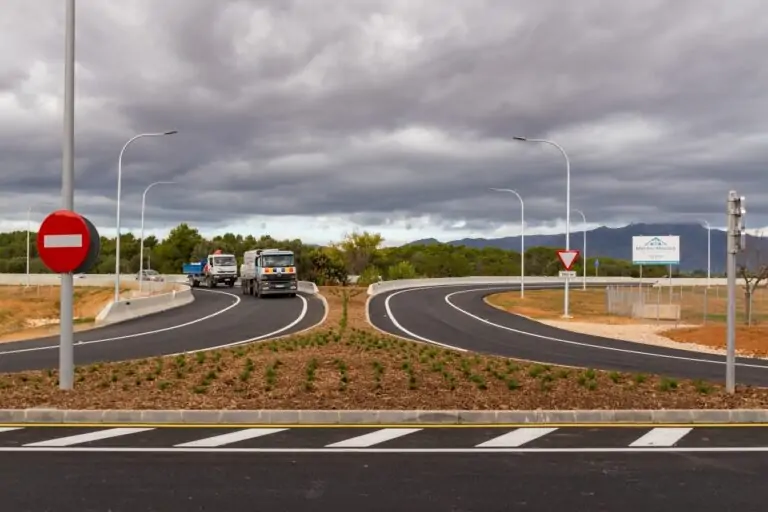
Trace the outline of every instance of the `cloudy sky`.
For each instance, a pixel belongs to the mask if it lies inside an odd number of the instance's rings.
[[[553,146],[512,141],[514,135],[552,139],[565,148],[572,163],[572,206],[586,212],[590,226],[671,220],[723,224],[726,194],[733,187],[747,196],[748,226],[768,225],[766,182],[768,155],[768,8],[762,0],[646,0],[642,2],[586,0],[409,0],[231,0],[77,0],[76,210],[89,216],[104,234],[114,234],[117,161],[122,145],[135,134],[177,129],[178,135],[136,140],[124,154],[123,227],[138,228],[142,191],[152,182],[171,179],[176,184],[155,186],[148,194],[147,229],[160,235],[183,220],[210,234],[229,230],[325,242],[355,228],[381,231],[391,244],[430,236],[445,240],[469,236],[502,236],[519,234],[519,202],[509,194],[488,192],[489,187],[515,188],[525,199],[528,232],[562,232],[565,213],[565,168],[563,156]],[[0,11],[0,229],[25,228],[28,206],[35,224],[60,203],[64,33],[63,0],[3,0]],[[572,216],[573,230],[580,229],[580,216]]]

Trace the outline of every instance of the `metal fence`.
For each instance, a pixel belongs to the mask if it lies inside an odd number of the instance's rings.
[[[661,323],[705,324],[709,322],[723,323],[727,315],[727,289],[723,286],[667,286],[640,285],[636,286],[608,286],[605,290],[606,313],[613,315],[640,318]],[[737,322],[752,325],[768,323],[768,290],[762,286],[756,289],[748,302],[744,286],[738,286],[736,293],[736,308]]]

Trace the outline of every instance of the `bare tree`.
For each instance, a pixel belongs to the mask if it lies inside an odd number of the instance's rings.
[[[738,275],[744,280],[745,306],[745,315],[747,325],[751,325],[752,311],[752,300],[754,293],[761,284],[765,285],[768,278],[768,262],[763,245],[763,234],[761,230],[748,243],[744,252],[740,255],[737,267]]]

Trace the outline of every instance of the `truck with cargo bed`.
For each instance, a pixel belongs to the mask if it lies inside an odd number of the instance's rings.
[[[276,249],[259,249],[244,252],[243,263],[241,267],[241,285],[243,294],[259,297],[266,295],[287,295],[295,298],[298,288],[297,269],[295,263],[295,256],[292,251]]]
[[[183,265],[182,273],[187,275],[188,282],[191,287],[198,287],[202,284],[209,288],[214,288],[221,282],[229,287],[233,287],[238,278],[237,273],[237,263],[235,255],[231,254],[224,254],[218,250],[197,262],[188,263]]]

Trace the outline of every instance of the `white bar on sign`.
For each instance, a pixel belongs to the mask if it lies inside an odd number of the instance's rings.
[[[263,436],[287,430],[286,428],[251,428],[201,439],[185,443],[174,445],[176,447],[216,447]]]
[[[368,447],[401,437],[422,430],[421,428],[386,428],[377,431],[347,439],[333,444],[327,445],[328,448],[340,448],[363,447]]]
[[[654,428],[644,435],[629,445],[631,447],[644,447],[663,446],[668,447],[673,446],[681,439],[690,432],[693,428]]]
[[[45,235],[44,238],[43,244],[45,248],[78,248],[83,246],[82,234],[72,234],[70,235]]]
[[[522,427],[475,446],[478,448],[503,447],[518,447],[558,430],[557,428]]]
[[[112,429],[101,430],[94,432],[53,439],[22,445],[28,447],[65,447],[83,443],[111,438],[146,431],[154,430],[154,428],[110,428]]]

